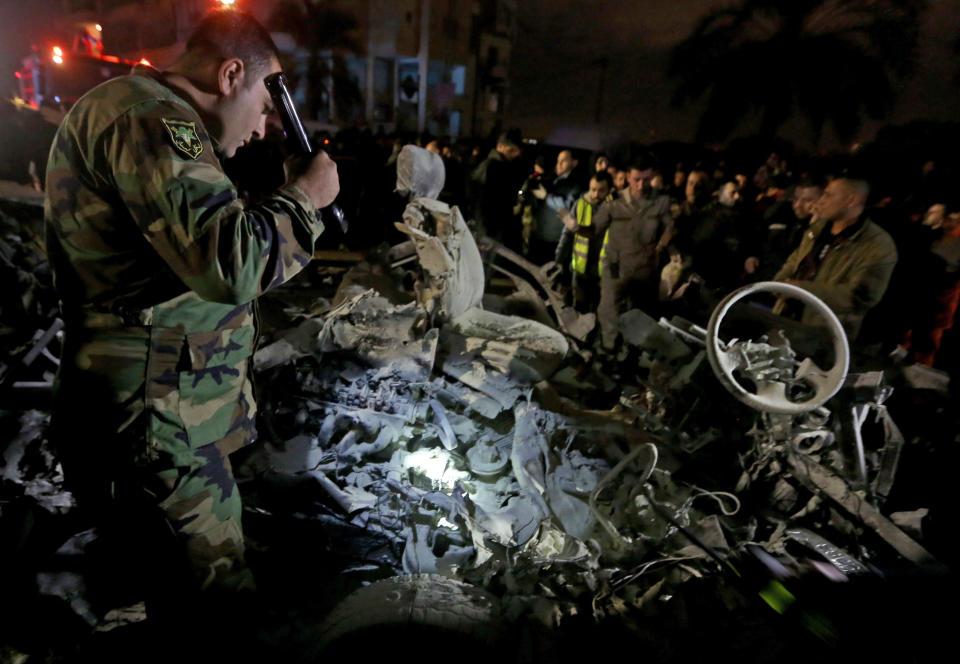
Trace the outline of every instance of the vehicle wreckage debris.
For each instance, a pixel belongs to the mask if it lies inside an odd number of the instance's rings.
[[[796,357],[792,348],[764,340],[715,341],[717,327],[651,317],[636,309],[621,316],[626,350],[616,358],[600,358],[585,350],[593,322],[566,307],[546,272],[484,237],[475,242],[458,210],[415,190],[399,228],[412,239],[346,272],[341,289],[322,313],[307,312],[293,328],[275,331],[254,357],[261,403],[260,444],[236,471],[246,485],[288,477],[300,482],[296,518],[341,525],[341,532],[367,534],[350,553],[352,573],[425,579],[438,574],[496,601],[498,618],[524,618],[552,628],[575,615],[635,620],[658,602],[667,602],[685,582],[735,571],[745,554],[761,555],[770,569],[809,562],[808,568],[841,578],[872,574],[880,560],[937,566],[934,556],[881,511],[895,483],[904,438],[884,405],[891,393],[880,374],[847,374],[845,358],[826,373]],[[27,496],[49,511],[70,509],[53,456],[39,445],[46,415],[30,410],[17,421],[22,431],[3,451],[3,495]],[[486,266],[527,285],[524,297],[535,298],[535,317],[520,317],[482,291]],[[812,379],[816,398],[784,405],[790,382]],[[881,424],[884,440],[864,442],[863,427],[870,414]],[[406,298],[369,287],[372,276],[391,278]],[[760,398],[748,398],[738,377],[752,376]],[[38,357],[43,352],[20,340],[19,357]],[[269,516],[276,507],[260,506],[247,502],[247,511]],[[39,337],[49,342],[57,331],[49,325]],[[868,530],[874,540],[846,536]],[[413,271],[413,284],[400,286]],[[336,544],[349,548],[349,536]]]
[[[553,390],[551,381],[582,358],[573,339],[555,326],[469,307],[455,316],[433,315],[419,302],[414,308],[439,326],[406,325],[414,311],[378,302],[380,336],[336,333],[365,300],[377,302],[375,293],[368,292],[308,326],[314,333],[313,347],[302,346],[285,367],[274,363],[265,376],[271,401],[268,419],[298,423],[288,443],[273,440],[260,464],[277,472],[317,474],[321,487],[341,509],[340,518],[393,540],[399,552],[390,574],[440,574],[484,587],[530,618],[554,625],[582,610],[585,598],[596,620],[622,615],[625,597],[638,606],[669,597],[682,582],[730,571],[747,546],[764,546],[773,556],[787,555],[787,542],[802,544],[811,568],[838,579],[874,573],[867,560],[898,554],[917,565],[936,565],[933,556],[878,511],[891,487],[902,438],[882,404],[891,392],[876,375],[849,375],[847,401],[872,412],[885,424],[886,439],[862,470],[871,482],[868,496],[854,490],[858,455],[845,455],[832,423],[837,416],[818,402],[790,413],[737,410],[738,419],[755,422],[742,436],[750,448],[739,454],[742,477],[738,485],[706,489],[683,478],[686,465],[695,465],[699,451],[725,445],[723,429],[697,418],[696,406],[678,416],[672,396],[694,390],[703,399],[733,399],[706,367],[706,330],[682,321],[657,321],[636,310],[623,315],[627,343],[641,351],[631,374],[634,387],[606,389],[607,409],[586,409]],[[402,328],[405,345],[421,352],[415,383],[391,392],[389,412],[380,395],[393,370],[405,366],[405,354],[385,358],[380,341]],[[840,519],[848,529],[869,528],[890,548],[881,554],[857,542],[851,554],[807,526]],[[765,382],[793,380],[791,367],[804,367],[802,358],[780,351],[780,367],[763,375]],[[298,471],[274,462],[292,448],[305,462]],[[830,512],[829,504],[843,506],[846,517]],[[292,363],[301,380],[287,380]],[[615,370],[627,374],[622,360]],[[662,454],[672,469],[661,467]]]

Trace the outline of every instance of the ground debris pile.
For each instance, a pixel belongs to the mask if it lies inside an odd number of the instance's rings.
[[[736,402],[710,372],[702,329],[682,319],[656,321],[637,309],[622,316],[625,344],[618,357],[600,360],[578,346],[583,340],[546,323],[471,306],[451,316],[456,306],[424,267],[431,288],[420,288],[414,301],[396,305],[353,280],[337,306],[321,317],[308,318],[261,349],[256,358],[262,397],[261,432],[270,441],[242,469],[251,485],[272,476],[298,479],[298,518],[337,521],[381,542],[341,553],[372,579],[388,576],[438,574],[470,583],[498,596],[507,614],[551,627],[571,618],[641,621],[688,582],[730,573],[738,565],[766,565],[771,559],[791,576],[812,569],[834,579],[870,574],[885,563],[936,565],[933,555],[880,511],[892,484],[903,439],[883,405],[890,392],[879,374],[850,374],[835,414],[821,405],[795,416],[756,411]],[[866,434],[867,414],[882,425],[879,437]],[[761,378],[770,382],[791,373],[785,365]],[[415,249],[423,258],[422,246],[443,247],[443,243],[421,241]],[[255,510],[285,509],[264,503]]]
[[[338,574],[368,588],[397,576],[430,586],[438,575],[495,599],[503,618],[549,630],[585,621],[593,625],[624,625],[652,648],[662,648],[694,622],[691,612],[708,593],[731,612],[725,621],[709,614],[718,639],[745,614],[737,612],[753,599],[781,614],[796,602],[794,580],[811,577],[840,584],[883,575],[883,569],[937,570],[944,551],[925,542],[928,504],[896,493],[901,455],[927,441],[903,435],[887,408],[892,392],[882,372],[849,373],[830,400],[789,414],[752,407],[729,391],[736,374],[770,393],[809,395],[797,367],[807,367],[781,334],[743,335],[728,344],[713,339],[707,329],[680,318],[658,320],[637,309],[620,316],[623,345],[614,357],[591,349],[595,316],[575,313],[555,287],[554,266],[536,267],[488,238],[473,239],[458,210],[430,198],[432,189],[422,183],[407,188],[412,197],[399,227],[411,240],[377,253],[345,273],[333,298],[315,297],[305,309],[281,305],[293,326],[269,330],[255,356],[260,443],[241,454],[236,469],[248,516],[283,523],[320,524],[325,552],[343,564]],[[9,386],[50,385],[59,328],[44,279],[45,263],[3,217],[0,265],[22,289],[5,291],[0,317]],[[63,515],[74,503],[44,442],[47,413],[23,409],[0,413],[8,441],[0,461],[0,517],[8,503]],[[258,538],[256,519],[247,519],[247,534],[266,561],[274,541]],[[6,326],[8,314],[37,322],[33,336],[10,337],[22,324]],[[669,661],[689,661],[683,655],[650,651]],[[830,641],[830,631],[817,622],[817,637]],[[720,377],[714,352],[732,375]],[[305,538],[304,565],[315,556]]]
[[[63,490],[63,477],[58,461],[44,438],[49,420],[49,414],[38,410],[30,410],[22,413],[0,413],[0,426],[3,432],[3,439],[7,441],[0,457],[0,517],[5,504],[12,504],[16,501],[27,501],[52,514],[64,513],[74,506],[74,502],[70,493]]]
[[[30,205],[15,205],[16,216],[8,215],[4,208],[15,204],[5,200],[0,210],[0,277],[4,286],[0,291],[0,390],[14,380],[51,381],[56,366],[46,359],[33,364],[39,353],[49,345],[51,340],[43,336],[55,323],[58,313],[56,296],[42,238],[42,208]]]

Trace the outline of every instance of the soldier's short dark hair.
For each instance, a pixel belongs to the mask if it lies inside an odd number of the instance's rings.
[[[232,9],[212,9],[205,14],[187,41],[184,58],[202,60],[214,58],[220,61],[230,58],[236,57],[241,59],[248,74],[246,85],[251,85],[269,72],[273,60],[279,60],[279,52],[268,31],[251,15],[245,12]]]
[[[598,171],[593,174],[591,178],[599,183],[605,183],[611,188],[613,188],[613,179],[611,175],[606,171]]]
[[[642,172],[650,170],[658,170],[658,161],[654,155],[650,153],[643,153],[633,160],[633,161],[630,165],[630,170],[636,170]]]
[[[497,145],[501,144],[518,148],[521,148],[522,138],[521,132],[517,129],[510,129],[499,136],[497,140]]]

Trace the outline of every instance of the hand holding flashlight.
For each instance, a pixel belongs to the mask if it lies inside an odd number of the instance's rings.
[[[332,204],[339,191],[339,181],[336,165],[323,150],[315,153],[288,91],[284,74],[278,71],[265,77],[264,82],[282,122],[286,136],[288,150],[293,157],[288,161],[287,168],[291,181],[305,191],[321,211],[326,207],[339,224],[342,231],[345,235],[349,227],[340,209]],[[308,160],[303,158],[308,155],[314,155]]]

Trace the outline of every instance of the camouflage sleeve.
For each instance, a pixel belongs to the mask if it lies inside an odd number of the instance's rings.
[[[263,204],[246,208],[234,186],[225,174],[199,119],[187,110],[172,103],[154,102],[140,105],[120,116],[101,137],[102,155],[119,196],[150,245],[184,283],[205,300],[235,304],[247,302],[291,278],[307,265],[313,254],[313,244],[324,228],[309,197],[294,185],[285,186]]]

